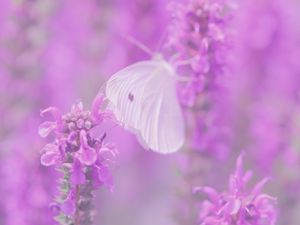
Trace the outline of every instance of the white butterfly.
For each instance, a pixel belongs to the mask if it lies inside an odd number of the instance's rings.
[[[185,140],[185,132],[184,121],[179,102],[177,98],[176,89],[176,83],[177,75],[173,67],[158,54],[151,60],[138,62],[129,66],[114,74],[108,81],[106,85],[106,96],[110,102],[110,106],[118,120],[128,129],[134,132],[138,137],[141,143],[145,146],[156,152],[163,153],[170,153],[178,151],[183,145]]]

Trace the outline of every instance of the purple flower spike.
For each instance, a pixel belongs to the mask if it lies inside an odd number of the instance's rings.
[[[178,61],[180,66],[180,60],[189,61],[190,63],[184,65],[181,72],[185,77],[189,77],[191,81],[179,86],[179,96],[182,103],[186,106],[190,107],[195,105],[198,96],[205,91],[214,89],[221,77],[225,75],[225,68],[228,54],[227,53],[230,46],[229,40],[230,32],[228,28],[229,18],[229,6],[228,1],[212,0],[189,0],[186,4],[178,3],[170,4],[173,17],[172,22],[169,28],[169,35],[166,46],[173,54],[180,54]]]
[[[276,203],[276,199],[266,194],[261,194],[262,188],[269,178],[265,178],[255,185],[251,191],[246,191],[246,184],[249,180],[249,173],[243,173],[243,154],[241,154],[237,160],[235,172],[230,177],[229,191],[219,194],[212,188],[208,187],[200,187],[196,189],[205,193],[209,197],[209,201],[203,201],[201,204],[201,209],[199,213],[199,218],[202,225],[242,225],[274,225],[276,221],[277,215],[274,205]]]
[[[54,218],[61,224],[78,224],[73,221],[92,221],[93,213],[92,207],[81,207],[82,202],[87,205],[92,205],[93,197],[93,191],[101,186],[105,185],[112,190],[113,186],[113,178],[108,165],[116,155],[116,151],[114,145],[109,143],[104,142],[105,135],[100,138],[96,138],[92,136],[91,131],[94,127],[99,126],[104,119],[110,119],[110,112],[101,111],[100,108],[104,102],[104,98],[101,94],[94,99],[92,112],[84,110],[82,102],[79,102],[71,107],[71,111],[62,116],[60,110],[54,107],[50,107],[42,111],[41,115],[47,113],[51,113],[55,121],[51,122],[47,121],[41,124],[39,128],[39,135],[46,138],[50,133],[54,131],[55,137],[55,141],[46,145],[41,151],[41,163],[46,166],[56,166],[63,174],[60,186],[60,194],[58,197],[57,205],[60,210],[58,215]]]

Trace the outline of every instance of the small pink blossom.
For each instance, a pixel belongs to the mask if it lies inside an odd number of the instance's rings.
[[[230,176],[229,183],[229,190],[223,193],[219,193],[211,187],[200,187],[195,189],[201,191],[207,195],[209,199],[202,202],[200,207],[199,218],[202,225],[275,225],[277,214],[274,204],[276,203],[276,198],[266,194],[261,193],[263,187],[270,178],[265,178],[256,184],[253,189],[249,191],[246,189],[246,185],[252,177],[252,171],[243,172],[243,154],[239,156],[236,165],[236,171]]]

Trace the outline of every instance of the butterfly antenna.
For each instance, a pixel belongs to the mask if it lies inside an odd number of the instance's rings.
[[[124,37],[131,43],[139,48],[146,53],[152,57],[154,54],[148,47],[133,37],[128,35]]]
[[[193,61],[194,59],[195,61],[195,58],[191,58],[189,59],[181,60],[176,62],[175,65],[177,66],[190,65]]]
[[[168,34],[167,30],[165,30],[162,35],[158,41],[157,48],[156,46],[155,52],[160,52],[161,48],[162,49],[164,42],[166,39]]]
[[[192,82],[196,80],[194,78],[179,76],[177,76],[177,81],[180,82],[186,83],[187,82]]]
[[[181,53],[177,52],[177,53],[171,56],[170,61],[170,62],[174,63],[172,62],[176,62],[177,59],[181,57]]]
[[[100,95],[104,95],[105,97],[106,87],[106,82],[105,82],[103,83],[102,83],[98,91],[96,96]]]
[[[106,129],[106,135],[108,132],[108,134],[114,129],[117,127],[120,127],[120,125],[119,125],[115,123],[115,124],[112,125]]]

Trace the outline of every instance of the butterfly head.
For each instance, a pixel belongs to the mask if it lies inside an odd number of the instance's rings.
[[[171,63],[167,61],[161,53],[155,53],[153,56],[153,60],[159,62],[164,69],[167,70],[168,73],[166,74],[175,75],[176,75],[176,67]]]
[[[165,61],[164,56],[160,53],[154,53],[152,58],[154,59],[152,60],[159,61]]]

